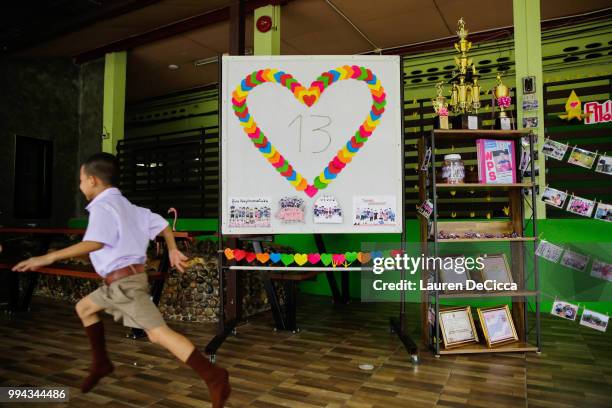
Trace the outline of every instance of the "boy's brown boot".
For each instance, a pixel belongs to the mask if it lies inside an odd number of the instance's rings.
[[[99,381],[103,377],[113,372],[114,367],[107,354],[105,343],[104,328],[103,323],[100,321],[92,325],[84,327],[91,344],[92,354],[92,363],[90,367],[90,374],[84,381],[81,386],[81,391],[85,393],[92,389]]]
[[[229,397],[231,392],[231,388],[229,382],[229,376],[228,371],[220,367],[211,364],[205,356],[195,348],[188,358],[186,364],[190,366],[204,380],[208,387],[213,408],[222,408]]]

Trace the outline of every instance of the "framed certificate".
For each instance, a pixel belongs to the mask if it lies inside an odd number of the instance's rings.
[[[508,305],[500,306],[485,308],[478,308],[478,313],[484,336],[489,347],[510,342],[518,341],[518,336],[515,329]]]
[[[485,265],[481,272],[483,280],[494,280],[500,283],[513,283],[513,280],[509,265],[506,257],[504,253],[498,254],[488,255],[482,258],[482,263]]]
[[[441,309],[439,313],[440,326],[444,342],[445,348],[452,348],[471,343],[478,343],[478,338],[471,312],[470,306]]]

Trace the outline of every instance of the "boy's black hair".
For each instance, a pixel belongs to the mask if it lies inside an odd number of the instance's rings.
[[[119,181],[119,162],[115,156],[111,154],[102,152],[104,153],[97,153],[88,158],[83,164],[84,170],[87,175],[98,177],[103,182],[108,185],[117,186]]]

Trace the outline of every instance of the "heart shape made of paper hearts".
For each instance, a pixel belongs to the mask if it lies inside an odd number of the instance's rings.
[[[247,253],[246,252],[246,251],[239,249],[235,249],[234,252],[234,256],[237,261],[239,261],[245,258]]]
[[[332,258],[335,265],[341,265],[345,262],[346,258],[344,254],[333,254]]]
[[[295,263],[300,266],[304,265],[308,260],[308,256],[305,254],[295,254],[294,257]]]
[[[249,263],[253,262],[256,258],[256,254],[252,252],[247,252],[245,259]]]
[[[324,253],[320,255],[321,262],[326,266],[328,266],[333,260],[333,258],[331,254]]]
[[[312,254],[308,254],[308,260],[312,265],[316,264],[320,261],[321,257],[318,253],[310,253]]]
[[[264,69],[253,72],[242,80],[232,94],[232,107],[244,131],[257,149],[284,178],[298,191],[302,191],[310,197],[314,197],[320,189],[324,189],[331,183],[346,166],[369,138],[379,124],[386,105],[386,95],[380,81],[372,71],[364,67],[344,65],[323,73],[307,89],[288,73],[274,69]],[[292,167],[290,163],[272,144],[258,126],[249,112],[246,100],[251,90],[264,83],[277,83],[289,89],[297,100],[309,107],[313,106],[319,99],[325,90],[335,82],[350,79],[366,82],[372,96],[372,105],[370,111],[356,132],[315,179],[312,184]]]
[[[359,252],[357,256],[358,261],[363,264],[364,264],[368,263],[371,259],[371,257],[370,253],[364,252]]]
[[[346,261],[350,263],[354,262],[357,258],[358,256],[357,252],[347,252],[343,255],[345,255]]]
[[[234,259],[234,251],[230,248],[226,248],[224,251],[224,255],[226,256],[227,260],[231,260]]]
[[[257,253],[256,256],[257,260],[261,263],[263,264],[267,262],[270,258],[270,254],[266,253]]]
[[[281,259],[281,254],[279,253],[271,253],[270,256],[270,260],[274,263],[276,263],[280,261]]]
[[[291,254],[282,254],[281,256],[281,260],[284,265],[287,266],[293,263],[294,261],[294,256]]]

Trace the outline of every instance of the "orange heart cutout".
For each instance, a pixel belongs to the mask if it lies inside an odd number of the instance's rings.
[[[257,253],[256,256],[257,260],[261,263],[265,263],[270,259],[270,255],[267,253]]]
[[[232,249],[228,248],[227,247],[224,251],[224,253],[227,259],[230,260],[234,259],[234,253]]]
[[[357,260],[358,259],[360,263],[365,264],[371,260],[371,254],[367,252],[359,252],[357,256]]]

